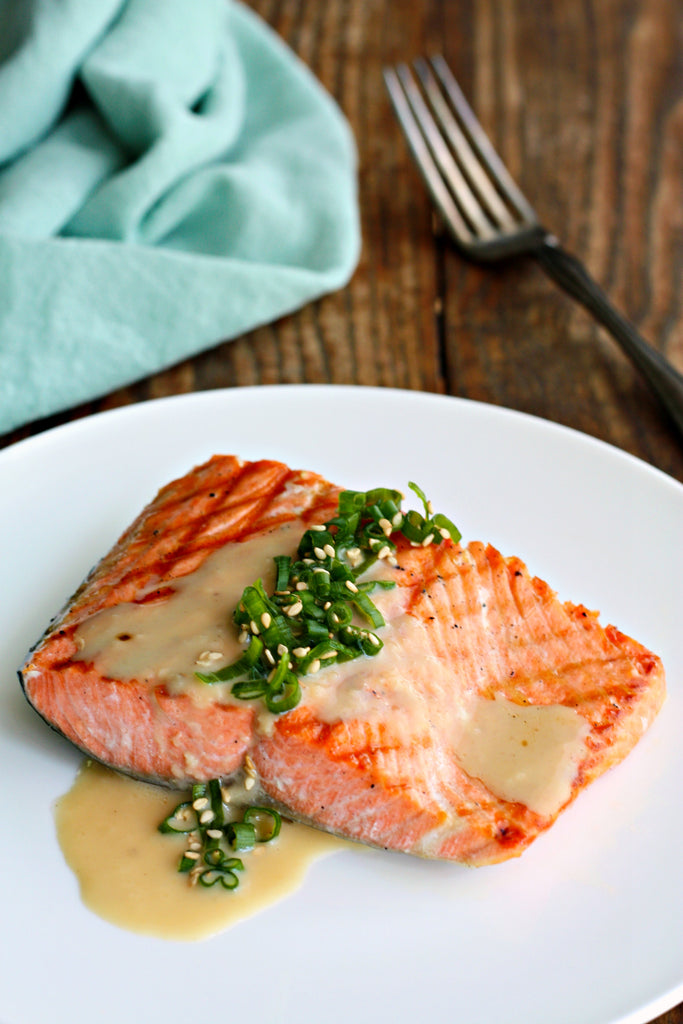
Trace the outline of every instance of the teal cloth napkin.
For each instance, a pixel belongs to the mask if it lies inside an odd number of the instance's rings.
[[[347,282],[358,261],[359,245],[355,145],[344,117],[307,68],[250,9],[230,0],[0,0],[0,432],[102,395],[278,317]]]

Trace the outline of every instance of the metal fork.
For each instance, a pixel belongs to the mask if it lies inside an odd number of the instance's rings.
[[[534,210],[518,188],[486,136],[444,59],[438,55],[429,61],[420,59],[413,62],[417,78],[405,64],[385,69],[384,77],[394,109],[433,199],[458,247],[471,259],[486,262],[521,254],[531,254],[555,282],[582,304],[610,332],[643,375],[683,435],[683,377],[660,352],[646,342],[631,323],[616,310],[579,261],[562,248],[556,237],[542,226]]]

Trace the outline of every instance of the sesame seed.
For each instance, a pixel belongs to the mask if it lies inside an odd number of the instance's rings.
[[[427,512],[431,517],[434,513],[433,505],[431,501],[427,501]]]
[[[429,546],[433,543],[434,539],[434,534],[432,531],[428,536],[424,538],[422,542],[422,546],[425,547]]]
[[[400,527],[403,522],[403,515],[399,510],[393,517],[392,521],[392,525],[396,528]]]
[[[310,558],[305,558],[302,560],[303,564],[309,566],[314,564],[314,560]]]
[[[299,591],[303,591],[308,590],[308,585],[305,581],[301,581],[296,584],[296,590]]]
[[[325,557],[325,552],[323,548],[318,547],[314,547],[314,554],[319,560],[323,560]]]
[[[266,630],[270,627],[272,620],[271,616],[268,612],[264,612],[261,616],[261,623]]]
[[[207,837],[214,839],[220,839],[223,834],[222,830],[218,829],[208,829],[206,833]]]
[[[250,624],[250,626],[251,630],[254,635],[258,635],[260,631],[257,623],[256,622],[252,620]]]
[[[196,660],[196,664],[203,665],[210,664],[221,659],[223,655],[218,651],[205,651],[200,654]]]
[[[256,780],[253,776],[248,776],[245,780],[244,785],[245,790],[249,791],[254,787]]]
[[[379,647],[381,642],[379,638],[373,633],[369,633],[368,636],[369,641],[373,644],[373,646]]]
[[[303,610],[303,605],[301,601],[297,601],[286,609],[286,613],[289,617],[293,617],[299,614]]]
[[[443,539],[449,539],[450,537],[450,532],[445,528],[440,528],[439,531],[440,534]]]
[[[320,655],[320,660],[326,660],[337,657],[337,651],[329,651]]]
[[[281,657],[288,653],[288,649],[286,645],[280,642],[277,647],[277,654]]]
[[[248,634],[246,630],[243,629],[240,633],[238,639],[239,643],[245,643],[248,638]]]
[[[266,658],[271,665],[275,665],[275,659],[272,653],[269,649],[266,648],[264,653]]]
[[[192,805],[195,810],[200,811],[209,806],[209,802],[208,798],[204,797],[200,797],[195,799]]]
[[[391,554],[391,549],[385,545],[379,550],[378,555],[378,559],[383,559]]]
[[[199,853],[195,850],[190,849],[186,850],[184,854],[185,858],[192,860],[199,860]]]
[[[253,760],[248,753],[245,757],[244,766],[247,773],[251,775],[256,775],[256,769]]]
[[[318,672],[321,667],[321,663],[319,659],[315,659],[310,665],[308,669],[308,673],[314,674]]]
[[[327,528],[323,525],[318,525],[320,524],[316,525],[312,525],[310,528],[311,531],[320,532],[325,532]]]
[[[310,647],[297,647],[293,651],[294,656],[298,658],[302,658],[306,656],[310,651]]]
[[[222,787],[221,790],[222,799],[224,803],[229,803],[231,800],[231,793],[227,787]]]
[[[361,563],[362,559],[362,553],[360,549],[356,547],[348,549],[346,553],[349,563],[355,568]]]
[[[189,851],[200,851],[201,849],[201,843],[196,841],[189,843]]]
[[[378,524],[387,537],[392,533],[392,524],[389,520],[385,518],[381,518],[378,522]]]
[[[331,606],[333,604],[329,601],[327,601],[323,606],[323,610],[327,611]]]
[[[351,580],[347,580],[345,583],[346,588],[353,593],[358,593],[358,588]]]
[[[332,558],[334,557],[336,553],[335,549],[332,545],[328,543],[329,544],[325,544],[323,550],[325,554]]]
[[[214,820],[215,816],[213,811],[209,809],[202,811],[199,820],[201,824],[209,824]]]

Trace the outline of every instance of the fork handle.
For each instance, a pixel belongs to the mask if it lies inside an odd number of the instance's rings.
[[[594,316],[613,336],[643,375],[653,391],[663,404],[683,436],[683,377],[660,352],[647,343],[633,325],[613,307],[606,295],[576,258],[561,247],[553,235],[546,235],[534,255],[547,274],[569,294],[587,308]]]

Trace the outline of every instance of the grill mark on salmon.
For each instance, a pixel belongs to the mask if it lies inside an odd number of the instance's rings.
[[[601,627],[597,614],[578,604],[560,602],[548,583],[530,575],[522,561],[475,541],[464,548],[449,541],[424,549],[399,542],[396,567],[385,572],[395,580],[389,627],[404,629],[418,657],[411,663],[404,649],[396,669],[389,661],[389,639],[379,656],[350,663],[347,670],[327,669],[304,683],[304,701],[295,709],[266,723],[255,706],[225,698],[203,703],[154,679],[108,679],[78,656],[78,625],[104,609],[128,602],[173,601],[174,586],[227,544],[240,544],[295,521],[299,532],[334,515],[339,488],[318,476],[268,461],[247,464],[231,456],[218,456],[162,489],[95,569],[31,653],[20,675],[27,698],[49,723],[88,754],[117,769],[148,780],[177,785],[238,772],[248,750],[258,774],[263,799],[320,828],[378,846],[475,864],[493,863],[520,854],[590,782],[627,755],[658,712],[666,691],[661,659],[613,626]],[[501,797],[495,778],[471,773],[459,744],[481,710],[493,707],[523,716],[525,708],[561,709],[562,728],[576,721],[575,759],[562,764],[568,780],[558,783],[556,806]]]

